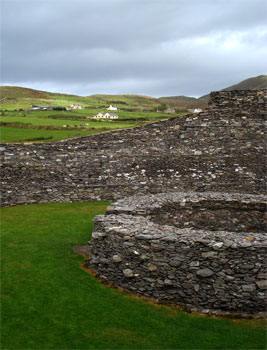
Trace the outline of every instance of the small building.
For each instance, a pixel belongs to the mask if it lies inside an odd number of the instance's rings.
[[[175,113],[175,109],[173,108],[166,108],[168,109],[164,110],[164,113],[171,113],[171,114]]]
[[[195,109],[194,109],[193,113],[198,113],[202,112],[202,109],[198,108],[197,108]]]
[[[79,104],[73,104],[68,108],[71,109],[83,109],[83,107]]]
[[[104,112],[100,112],[96,114],[92,117],[95,119],[118,119],[118,115],[115,113]]]
[[[111,105],[106,109],[109,110],[117,111],[119,109],[115,106]]]
[[[108,118],[113,119],[118,119],[118,115],[115,113],[106,113],[108,116]]]
[[[46,106],[36,105],[32,105],[32,107],[28,110],[35,111],[42,111],[53,110],[58,107],[54,106]]]

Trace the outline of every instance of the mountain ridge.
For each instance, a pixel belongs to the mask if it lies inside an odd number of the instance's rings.
[[[107,94],[95,94],[87,96],[81,96],[73,94],[67,94],[37,90],[25,87],[9,86],[0,86],[0,102],[3,106],[7,102],[12,103],[12,101],[17,103],[19,99],[24,99],[25,104],[27,99],[42,102],[47,101],[49,105],[51,103],[56,103],[60,100],[64,100],[66,103],[70,101],[90,106],[94,104],[96,108],[104,106],[107,104],[116,104],[123,108],[125,106],[132,108],[142,109],[143,108],[157,108],[157,106],[164,105],[172,107],[191,108],[205,108],[208,102],[209,94],[202,96],[198,98],[180,95],[181,96],[167,96],[158,98],[149,96],[134,94],[120,94],[115,95]],[[238,83],[222,89],[220,91],[255,89],[267,88],[267,75],[261,75],[246,79]]]

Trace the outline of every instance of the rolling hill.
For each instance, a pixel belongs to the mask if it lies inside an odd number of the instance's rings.
[[[97,94],[84,97],[75,95],[56,93],[41,91],[23,87],[7,86],[2,86],[0,89],[0,98],[1,108],[13,109],[18,108],[29,108],[32,104],[65,106],[66,107],[73,103],[78,103],[87,108],[105,108],[110,104],[114,104],[121,109],[131,111],[148,111],[155,110],[164,105],[178,108],[176,109],[189,108],[205,108],[208,102],[209,95],[205,95],[199,98],[183,96],[174,96],[157,98],[146,96],[130,94],[131,95],[115,95]],[[260,75],[260,76],[249,78],[239,83],[222,89],[223,90],[256,89],[267,88],[267,75]]]
[[[262,75],[255,77],[244,80],[239,83],[223,89],[225,91],[236,90],[240,90],[253,89],[251,90],[258,89],[262,89],[267,88],[267,75]]]
[[[209,94],[197,98],[184,96],[162,97],[158,99],[163,103],[168,104],[172,106],[183,106],[189,108],[193,108],[198,107],[202,108],[206,106],[209,98]],[[260,89],[267,88],[267,75],[259,75],[261,76],[254,77],[244,80],[237,84],[221,89],[223,91],[239,90],[256,89]]]

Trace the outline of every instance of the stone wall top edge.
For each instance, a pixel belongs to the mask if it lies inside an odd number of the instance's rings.
[[[266,234],[261,232],[248,232],[214,231],[206,229],[194,229],[190,228],[184,229],[168,225],[163,225],[155,223],[146,218],[147,217],[125,214],[115,214],[111,215],[97,215],[93,220],[95,223],[95,232],[98,232],[97,228],[99,224],[101,228],[101,232],[105,231],[106,235],[102,236],[110,235],[129,236],[140,241],[163,242],[170,245],[172,242],[181,243],[193,242],[195,244],[200,243],[211,247],[215,250],[233,248],[231,249],[246,248],[267,247],[266,240]],[[98,238],[96,233],[94,238]],[[220,244],[213,246],[219,242]],[[144,226],[146,229],[144,232]]]
[[[256,93],[260,91],[262,91],[267,92],[267,86],[266,88],[256,89],[243,89],[227,90],[218,90],[220,91],[215,90],[210,92],[210,94],[216,93],[220,94],[220,93],[224,94],[225,93],[235,94],[239,92],[247,92],[248,94],[251,93]]]
[[[132,207],[134,205],[137,207],[150,206],[153,202],[153,206],[158,203],[158,204],[162,204],[162,202],[176,202],[184,200],[189,202],[192,201],[199,201],[212,200],[222,202],[231,202],[236,201],[253,203],[261,202],[267,204],[267,196],[262,194],[258,195],[246,193],[224,192],[214,192],[208,191],[206,192],[171,192],[155,194],[143,195],[136,195],[119,200],[108,207],[108,209],[118,206],[123,209],[123,205],[124,206],[128,207],[130,203]]]

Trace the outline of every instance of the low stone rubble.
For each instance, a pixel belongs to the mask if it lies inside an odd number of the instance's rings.
[[[240,312],[255,313],[264,312],[266,308],[266,244],[266,235],[262,229],[263,225],[254,225],[254,232],[250,231],[251,224],[250,219],[251,212],[263,221],[266,208],[266,197],[221,193],[212,193],[170,193],[153,196],[137,196],[118,201],[107,209],[107,214],[95,217],[95,226],[90,243],[90,256],[87,263],[93,268],[102,279],[112,282],[117,286],[143,296],[162,301],[167,301],[173,303],[182,303],[188,306],[206,309]],[[209,216],[214,214],[216,219],[220,220],[220,213],[225,207],[231,210],[232,215],[226,230],[218,230],[214,223],[209,224]],[[185,228],[180,228],[183,224],[184,212],[190,211],[198,225],[196,230],[193,222]],[[170,218],[167,204],[176,210],[176,215]],[[204,221],[196,219],[204,213],[208,213]],[[159,217],[164,218],[165,223],[159,223]],[[242,227],[244,231],[238,231],[235,227]],[[165,213],[170,221],[166,222]]]

